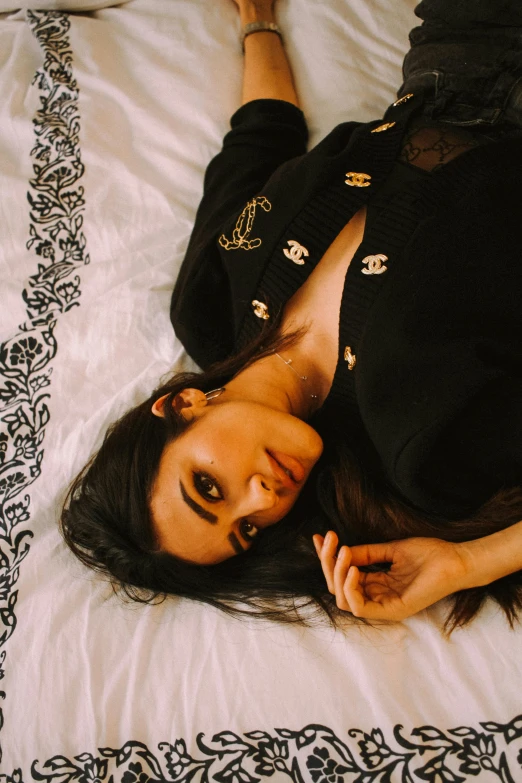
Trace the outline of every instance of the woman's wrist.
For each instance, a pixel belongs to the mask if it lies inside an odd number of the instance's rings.
[[[466,572],[465,583],[461,589],[487,585],[503,577],[522,569],[522,521],[505,529],[484,537],[456,545],[462,558],[466,564]]]
[[[459,556],[464,564],[463,572],[459,576],[459,583],[454,591],[478,587],[488,583],[482,560],[483,550],[477,541],[460,542],[454,544]]]

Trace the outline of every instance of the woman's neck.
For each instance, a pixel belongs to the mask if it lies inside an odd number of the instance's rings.
[[[306,420],[319,408],[323,401],[324,381],[317,366],[299,348],[304,341],[302,338],[287,349],[259,359],[236,375],[227,385],[228,400],[234,397],[253,400]]]

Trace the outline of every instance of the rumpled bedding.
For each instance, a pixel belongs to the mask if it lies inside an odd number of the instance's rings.
[[[347,624],[343,632],[320,626],[305,628],[235,620],[205,606],[175,598],[149,607],[116,598],[107,582],[75,561],[57,531],[59,511],[69,483],[100,443],[107,425],[140,400],[170,371],[194,366],[173,334],[168,315],[170,294],[185,250],[201,192],[205,167],[218,148],[240,99],[241,57],[237,12],[231,0],[134,0],[91,13],[39,10],[0,15],[0,582],[0,780],[4,783],[145,783],[149,781],[253,783],[263,780],[327,783],[522,781],[522,629],[511,630],[494,604],[486,604],[474,624],[444,639],[441,629],[447,607],[443,602],[402,623],[372,627]],[[279,0],[278,13],[314,145],[339,121],[379,118],[399,87],[408,31],[415,23],[412,0]]]

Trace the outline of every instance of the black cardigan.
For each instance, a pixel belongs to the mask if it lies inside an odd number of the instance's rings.
[[[437,171],[404,188],[376,220],[367,221],[364,238],[347,272],[341,307],[338,364],[332,388],[321,412],[324,421],[335,422],[337,431],[361,431],[379,458],[386,481],[415,508],[456,519],[471,512],[502,486],[522,486],[522,136],[473,148]],[[407,121],[422,105],[422,95],[406,96],[389,107],[383,119],[368,123],[347,122],[338,126],[319,144],[306,154],[307,128],[301,111],[289,103],[271,100],[252,101],[235,112],[221,152],[209,164],[205,177],[204,192],[187,252],[173,293],[171,315],[174,329],[189,353],[203,368],[226,357],[257,334],[263,321],[278,311],[305,280],[345,223],[376,194],[394,167]]]

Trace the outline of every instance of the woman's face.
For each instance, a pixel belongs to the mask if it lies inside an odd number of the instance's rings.
[[[151,509],[160,548],[188,561],[200,564],[216,563],[247,550],[258,532],[282,519],[294,504],[323,448],[322,440],[315,430],[299,418],[257,402],[236,400],[207,403],[204,394],[196,390],[187,390],[193,392],[191,401],[181,412],[192,424],[184,433],[164,449],[151,496]]]

